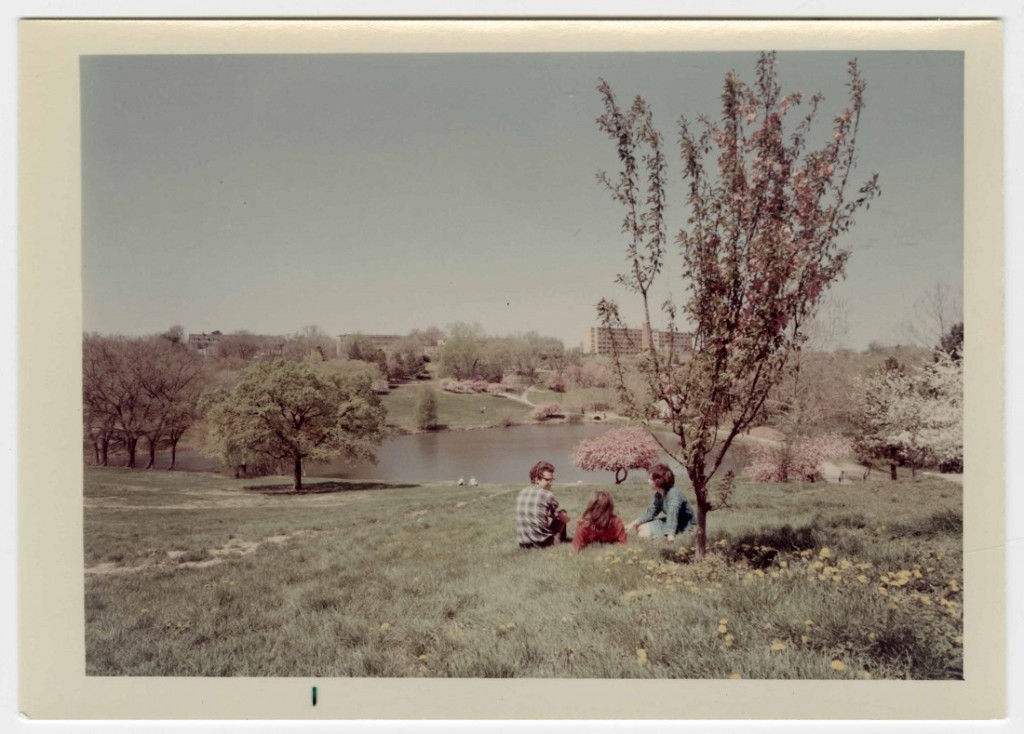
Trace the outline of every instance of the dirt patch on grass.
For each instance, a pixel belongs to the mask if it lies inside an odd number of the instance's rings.
[[[247,541],[234,537],[220,547],[198,552],[178,550],[168,551],[165,556],[153,561],[136,565],[125,565],[113,562],[103,562],[85,567],[84,571],[86,575],[114,575],[160,569],[165,570],[169,569],[202,568],[218,565],[232,559],[246,556],[254,552],[265,543],[280,545],[298,537],[316,535],[318,531],[302,530],[291,534],[270,536],[258,541]],[[188,558],[199,555],[194,561]]]

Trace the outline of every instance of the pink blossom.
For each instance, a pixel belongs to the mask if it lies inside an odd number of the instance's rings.
[[[574,465],[586,471],[612,471],[616,473],[616,483],[621,483],[626,477],[629,469],[648,469],[660,460],[660,447],[647,429],[639,426],[629,426],[608,431],[594,438],[582,441],[575,446],[572,458]]]

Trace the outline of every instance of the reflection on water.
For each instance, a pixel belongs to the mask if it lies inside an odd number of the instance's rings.
[[[584,472],[573,466],[570,458],[575,443],[611,430],[611,426],[595,424],[564,424],[558,424],[429,433],[398,436],[387,441],[378,450],[378,464],[362,462],[353,466],[341,461],[306,465],[306,476],[397,481],[455,482],[460,476],[468,482],[472,476],[482,483],[528,483],[529,468],[538,460],[549,460],[556,468],[556,483],[601,482],[613,481],[612,472]],[[188,471],[218,471],[217,462],[191,451],[178,451],[178,468]],[[736,458],[727,457],[727,464],[720,470],[720,474],[729,469],[737,470]],[[630,473],[629,481],[645,481],[645,471]],[[666,456],[667,463],[678,469]],[[683,471],[676,472],[682,481]]]

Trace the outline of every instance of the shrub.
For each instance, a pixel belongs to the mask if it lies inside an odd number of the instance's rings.
[[[813,481],[820,477],[823,464],[849,454],[853,449],[852,441],[837,435],[832,434],[823,436],[776,443],[760,443],[749,446],[750,463],[743,472],[755,481],[766,482]]]
[[[432,430],[438,426],[438,409],[436,392],[429,386],[424,386],[421,390],[416,402],[415,411],[415,418],[417,430]]]
[[[552,374],[547,377],[545,381],[545,385],[550,391],[562,393],[566,391],[566,384],[564,378],[556,374]]]
[[[547,401],[537,405],[532,412],[532,418],[539,420],[544,420],[550,418],[563,416],[563,411],[561,407],[557,402],[551,401]]]

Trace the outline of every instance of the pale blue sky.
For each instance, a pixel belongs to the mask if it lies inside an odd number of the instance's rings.
[[[623,264],[622,213],[593,178],[596,170],[615,170],[614,148],[593,122],[602,110],[595,86],[603,75],[623,102],[641,93],[654,108],[656,122],[674,144],[677,117],[718,113],[722,76],[733,67],[751,81],[756,55],[751,53],[549,54],[85,57],[82,61],[84,330],[107,333],[148,334],[180,323],[189,332],[244,329],[259,333],[290,333],[313,323],[334,334],[353,331],[395,333],[458,321],[478,322],[491,334],[537,331],[576,346],[595,319],[594,304],[605,295],[620,300],[630,321],[638,318],[635,300],[612,282]],[[913,303],[938,282],[961,286],[963,269],[962,55],[957,52],[791,52],[778,55],[783,89],[825,92],[824,125],[845,103],[846,61],[856,54],[869,87],[860,140],[860,180],[877,170],[884,193],[842,242],[854,248],[846,280],[834,290],[848,309],[847,345],[861,349],[871,341],[894,342]],[[684,224],[677,148],[672,145],[669,223],[673,232]],[[673,293],[683,295],[678,256],[667,269]]]

